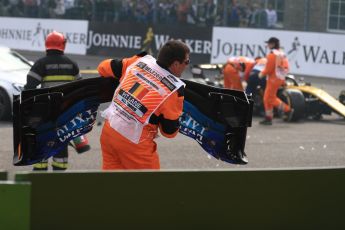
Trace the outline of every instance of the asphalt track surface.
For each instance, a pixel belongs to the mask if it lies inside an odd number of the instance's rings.
[[[252,127],[248,128],[246,145],[245,149],[250,162],[246,165],[234,165],[222,162],[206,154],[196,142],[180,133],[175,139],[167,139],[161,136],[156,140],[160,157],[162,169],[187,169],[200,170],[243,169],[295,168],[334,167],[341,167],[345,166],[345,119],[335,114],[324,117],[321,121],[305,120],[294,123],[286,123],[279,119],[275,119],[272,126],[262,126],[257,123],[263,118],[255,117],[253,119]],[[102,161],[99,139],[102,126],[95,126],[88,136],[91,146],[91,150],[82,154],[78,154],[70,147],[69,170],[101,170],[101,159]],[[24,171],[31,170],[31,166],[12,166],[12,159],[13,155],[12,126],[12,122],[0,121],[0,170],[5,170],[12,174],[17,171]],[[313,86],[319,87],[323,89],[333,96],[337,98],[341,90],[345,90],[345,80],[321,78],[319,77],[308,77],[304,76],[305,80],[311,82]],[[88,56],[76,55],[68,55],[78,63],[81,69],[95,69],[101,60],[109,57]],[[33,52],[19,52],[30,60],[35,61],[45,53]],[[187,79],[191,77],[189,69],[183,77]],[[105,108],[106,104],[100,105],[100,110]],[[98,118],[99,122],[103,122],[101,118]]]

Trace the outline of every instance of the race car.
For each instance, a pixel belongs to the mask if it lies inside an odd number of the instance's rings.
[[[341,93],[338,100],[332,96],[322,89],[312,86],[311,83],[302,82],[297,82],[293,75],[287,75],[286,78],[286,86],[281,88],[278,93],[279,97],[284,101],[288,103],[291,107],[295,109],[293,120],[298,120],[302,118],[310,118],[316,120],[320,120],[323,115],[331,115],[333,112],[345,118],[345,111],[344,98],[342,104],[341,100],[342,96],[345,93]]]
[[[12,114],[12,109],[13,95],[18,95],[21,91],[26,83],[26,76],[30,69],[32,65],[32,63],[24,57],[17,52],[7,47],[0,46],[0,120],[7,120],[11,118]]]
[[[303,119],[312,119],[317,120],[322,119],[323,115],[330,115],[335,113],[345,118],[345,89],[340,94],[338,100],[333,97],[325,91],[319,88],[312,86],[311,83],[307,83],[302,81],[297,81],[293,75],[286,75],[286,85],[282,87],[278,90],[278,97],[292,107],[295,110],[289,121],[297,121]],[[194,65],[191,70],[193,75],[193,80],[203,84],[207,84],[219,87],[223,87],[222,78],[223,80],[222,71],[222,65],[210,64],[206,64],[202,65]],[[263,97],[264,90],[262,87],[258,87],[255,93],[253,93],[252,98],[254,102],[253,111],[253,115],[264,116]],[[210,76],[214,75],[213,80],[206,76],[205,72],[212,72]],[[275,111],[275,116],[280,116],[279,112]]]
[[[344,106],[345,104],[345,90],[342,90],[340,94],[338,99],[340,103],[341,102]]]

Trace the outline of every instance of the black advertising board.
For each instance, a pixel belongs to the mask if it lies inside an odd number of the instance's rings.
[[[115,57],[127,57],[138,53],[142,51],[146,51],[154,56],[156,56],[158,49],[167,41],[171,39],[179,39],[185,42],[191,49],[191,60],[192,64],[209,63],[212,44],[212,27],[199,27],[191,25],[150,25],[130,23],[108,23],[90,22],[89,26],[87,48],[87,54]]]

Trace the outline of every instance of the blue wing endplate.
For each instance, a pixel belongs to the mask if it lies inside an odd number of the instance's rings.
[[[50,88],[23,91],[20,97],[15,95],[13,105],[14,165],[30,165],[53,156],[58,153],[73,139],[91,131],[96,119],[98,107],[102,103],[111,101],[113,93],[119,82],[112,78],[92,78],[65,84]],[[183,113],[180,119],[180,127],[179,132],[197,141],[206,152],[216,158],[229,163],[246,164],[247,160],[244,151],[247,127],[251,127],[252,101],[242,92],[216,88],[184,80],[186,84]]]

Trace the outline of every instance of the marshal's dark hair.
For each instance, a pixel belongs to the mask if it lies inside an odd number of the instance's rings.
[[[157,60],[159,64],[165,67],[169,67],[174,61],[178,61],[181,63],[185,61],[186,54],[190,54],[190,50],[186,44],[178,40],[170,40],[161,47],[159,51]]]

